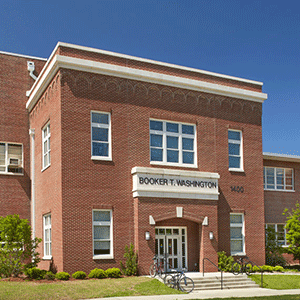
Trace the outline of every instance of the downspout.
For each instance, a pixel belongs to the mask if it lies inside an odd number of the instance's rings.
[[[32,235],[32,239],[35,239],[35,194],[35,129],[29,129],[29,134],[31,138],[31,183],[31,219]]]
[[[37,78],[33,73],[35,70],[35,66],[34,62],[28,61],[27,62],[27,68],[29,72],[30,77],[32,77],[35,81]]]

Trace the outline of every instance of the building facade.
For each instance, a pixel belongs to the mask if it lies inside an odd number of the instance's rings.
[[[281,219],[272,218],[273,208],[267,207],[271,199],[263,200],[273,192],[264,190],[264,167],[274,163],[262,154],[262,129],[261,125],[262,103],[268,97],[262,91],[262,83],[214,73],[70,44],[59,43],[47,60],[4,53],[0,54],[2,73],[0,101],[6,109],[2,112],[0,138],[0,190],[1,215],[16,213],[31,220],[34,236],[44,238],[39,250],[43,258],[40,267],[47,269],[51,263],[59,271],[74,272],[78,270],[90,271],[95,268],[118,267],[123,257],[125,245],[133,243],[138,253],[140,274],[147,274],[154,254],[167,258],[169,268],[186,268],[191,271],[202,269],[202,260],[207,258],[217,265],[217,251],[224,251],[233,255],[245,255],[260,265],[264,264],[265,223],[279,224]],[[214,265],[207,265],[206,270],[215,271]]]

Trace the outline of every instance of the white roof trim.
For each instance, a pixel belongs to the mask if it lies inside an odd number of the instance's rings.
[[[263,158],[269,160],[281,161],[292,162],[296,162],[300,163],[300,156],[295,155],[281,154],[277,153],[263,152]]]
[[[26,58],[31,59],[35,59],[47,61],[47,59],[45,58],[36,57],[27,55],[18,54],[9,52],[1,51],[0,50],[0,54],[10,55],[13,56]]]
[[[99,62],[71,57],[58,55],[55,55],[51,62],[47,63],[47,68],[44,68],[29,94],[30,97],[26,105],[27,109],[31,110],[59,68],[63,68],[95,73],[106,75],[159,84],[209,93],[247,100],[258,102],[262,102],[267,99],[267,94],[238,88],[191,79],[154,72],[137,69]]]
[[[56,48],[59,46],[71,48],[80,50],[85,51],[106,55],[132,60],[163,66],[182,70],[194,72],[215,77],[217,77],[231,80],[243,82],[261,86],[264,84],[261,82],[247,79],[226,75],[217,73],[198,69],[167,63],[162,62],[149,59],[141,58],[133,56],[103,50],[94,48],[76,45],[67,43],[59,42],[58,43],[56,47]]]

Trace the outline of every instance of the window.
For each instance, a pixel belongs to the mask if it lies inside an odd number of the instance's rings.
[[[232,170],[243,170],[242,149],[242,133],[241,131],[233,130],[228,130],[228,143],[229,163],[229,169]]]
[[[44,169],[51,165],[50,164],[51,160],[50,159],[50,135],[51,137],[50,130],[50,123],[49,123],[43,128],[42,133],[43,151],[43,169]]]
[[[268,167],[264,167],[264,189],[267,190],[294,190],[294,186],[293,169],[289,168],[282,168]]]
[[[52,257],[52,253],[51,234],[51,214],[50,214],[43,216],[44,234],[44,259],[50,258]]]
[[[276,241],[278,245],[284,246],[288,246],[288,244],[286,240],[286,232],[285,225],[283,224],[266,224],[266,228],[272,228],[274,230],[275,236]]]
[[[109,113],[99,112],[91,112],[91,145],[92,159],[110,160],[112,159],[111,140],[111,119]]]
[[[112,228],[112,210],[93,210],[93,254],[94,258],[98,259],[107,258],[113,258],[113,241],[112,237],[113,233]]]
[[[242,214],[230,214],[230,239],[231,251],[231,255],[244,255],[245,253],[245,245],[244,224],[244,215]]]
[[[196,140],[195,136],[196,134],[196,130],[195,125],[183,124],[179,123],[155,120],[150,120],[150,159],[151,163],[160,164],[191,166],[196,167]]]
[[[0,174],[23,174],[23,149],[21,144],[8,143],[0,142]]]

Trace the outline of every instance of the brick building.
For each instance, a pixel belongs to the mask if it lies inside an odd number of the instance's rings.
[[[89,271],[94,268],[118,267],[124,253],[124,246],[133,243],[138,252],[140,273],[147,273],[154,254],[167,255],[170,266],[192,270],[202,268],[202,259],[207,258],[217,264],[217,252],[223,250],[232,255],[246,255],[258,264],[264,264],[265,223],[279,224],[283,220],[275,218],[281,204],[278,198],[277,212],[271,203],[274,192],[264,191],[264,166],[274,166],[274,159],[262,154],[262,129],[261,125],[262,103],[268,97],[262,91],[262,83],[200,70],[59,42],[48,60],[0,52],[0,100],[2,108],[0,122],[0,215],[16,213],[31,220],[34,235],[43,238],[40,251],[43,259],[39,267],[47,269],[51,261],[59,271],[73,272],[79,270]],[[294,168],[293,162],[286,161],[277,166]],[[212,265],[207,265],[207,270],[216,271]]]

